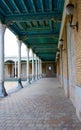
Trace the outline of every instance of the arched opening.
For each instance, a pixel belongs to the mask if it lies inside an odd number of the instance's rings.
[[[11,78],[15,77],[15,66],[14,61],[10,60],[9,60],[5,62],[5,64],[4,68],[5,66],[4,70],[5,74],[4,75],[5,79]]]

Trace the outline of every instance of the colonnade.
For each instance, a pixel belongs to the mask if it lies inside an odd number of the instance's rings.
[[[6,26],[1,23],[0,24],[0,97],[8,96],[7,95],[7,93],[4,86],[4,36],[6,28]],[[41,60],[37,55],[33,53],[33,50],[32,52],[32,80],[31,82],[35,82],[34,81],[41,78],[42,76],[42,62]],[[17,88],[23,88],[23,86],[21,80],[21,49],[22,41],[18,39],[17,38],[18,48],[18,84]],[[30,77],[29,68],[29,49],[27,46],[27,82],[29,85],[30,81]],[[16,68],[16,64],[15,62],[15,66]],[[16,71],[15,69],[15,73],[16,75]]]

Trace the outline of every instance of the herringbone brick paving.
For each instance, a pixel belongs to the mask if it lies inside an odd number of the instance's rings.
[[[42,79],[36,82],[35,82],[27,87],[24,88],[0,100],[0,130],[81,130],[81,124],[77,118],[75,113],[75,109],[69,99],[65,97],[63,88],[60,88],[60,86],[57,80],[58,79],[50,78],[45,78],[47,79]]]

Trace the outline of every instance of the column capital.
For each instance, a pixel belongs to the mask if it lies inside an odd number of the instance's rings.
[[[36,57],[37,59],[37,54]]]
[[[27,52],[30,48],[29,49],[27,45],[26,48]]]
[[[0,21],[0,29],[4,34],[6,27],[6,25],[1,23]]]
[[[37,57],[35,53],[34,55],[35,59]]]
[[[39,60],[39,57],[36,58]]]
[[[32,50],[32,55],[34,53],[33,50],[34,49],[30,49]]]
[[[22,40],[19,40],[17,36],[17,41],[18,45],[22,45]]]

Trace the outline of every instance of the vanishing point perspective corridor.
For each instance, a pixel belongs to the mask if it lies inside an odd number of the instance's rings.
[[[62,89],[57,79],[55,78],[43,78],[34,83],[29,85],[29,86],[19,90],[0,100],[0,130],[81,130],[81,124],[77,118],[74,106],[72,104],[69,98],[66,98],[63,88]]]
[[[81,0],[0,0],[0,130],[81,130]],[[5,52],[5,43],[8,48],[8,51],[14,51],[15,57],[11,56],[6,57]],[[16,41],[12,38],[8,36],[7,29],[12,32],[15,36]],[[14,40],[14,45],[16,42],[18,47],[8,47],[8,42],[6,38],[10,41],[11,46]],[[22,50],[22,44],[24,44],[26,48],[25,47],[26,54],[25,58],[21,55],[25,53]],[[10,80],[10,90],[7,86],[9,82]],[[15,52],[17,48],[17,55]],[[4,34],[7,33],[7,36]]]

